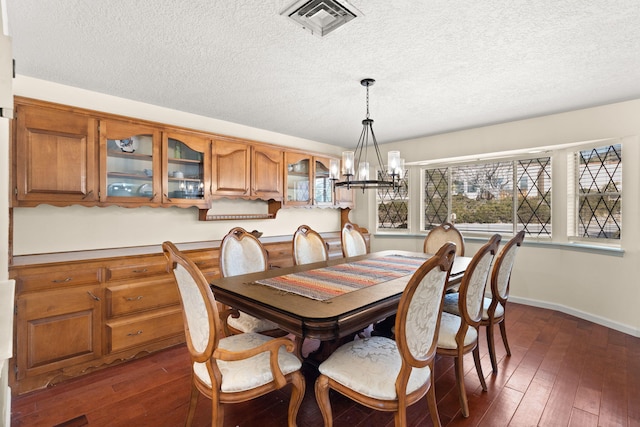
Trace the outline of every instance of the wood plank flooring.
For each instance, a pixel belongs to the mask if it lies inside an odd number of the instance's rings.
[[[488,386],[488,392],[482,392],[471,355],[464,360],[466,385],[469,399],[470,418],[461,417],[451,357],[436,360],[436,392],[441,421],[444,426],[630,426],[640,426],[640,339],[559,312],[510,303],[507,308],[507,329],[513,356],[507,358],[501,340],[497,342],[498,375],[492,375],[483,329],[481,337],[482,364]],[[180,426],[184,424],[190,388],[190,363],[186,346],[179,346],[141,359],[95,372],[51,387],[13,398],[11,421],[13,427],[40,426],[107,426],[111,427]],[[290,390],[286,388],[246,403],[225,406],[225,426],[285,427]],[[354,403],[338,394],[331,394],[335,427],[393,427],[392,414],[372,410]],[[307,384],[306,395],[297,419],[300,427],[322,426],[322,421],[313,392],[315,377],[311,369],[305,369]],[[425,400],[409,409],[409,426],[432,426]],[[194,426],[211,426],[209,400],[200,397]]]

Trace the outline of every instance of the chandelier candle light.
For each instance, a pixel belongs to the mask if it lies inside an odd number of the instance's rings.
[[[330,177],[335,187],[360,188],[364,190],[368,188],[383,188],[396,187],[404,172],[404,159],[400,159],[400,151],[388,151],[387,168],[385,169],[375,135],[372,127],[373,123],[369,113],[369,87],[375,83],[374,79],[366,78],[360,82],[366,89],[366,118],[362,121],[363,129],[356,147],[355,151],[343,151],[342,156],[342,168],[341,173],[344,179],[340,181],[340,168],[337,160],[330,160]],[[378,165],[377,179],[370,179],[370,163],[368,159],[368,151],[370,138],[372,143]]]

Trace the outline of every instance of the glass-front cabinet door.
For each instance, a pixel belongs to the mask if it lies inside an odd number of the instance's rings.
[[[160,202],[160,152],[159,148],[160,132],[155,128],[137,124],[112,120],[105,120],[100,122],[100,159],[101,181],[100,200],[117,203],[137,203],[144,204]]]
[[[314,157],[313,160],[314,165],[313,184],[313,204],[321,206],[325,205],[328,206],[333,205],[333,198],[332,183],[330,179],[330,158]]]
[[[286,170],[285,174],[286,178],[286,194],[284,203],[288,205],[311,205],[312,188],[310,180],[311,174],[311,156],[297,153],[285,152],[285,158]]]
[[[163,137],[163,163],[166,167],[163,176],[163,190],[162,199],[163,203],[186,207],[195,206],[202,208],[207,208],[207,195],[210,190],[210,176],[204,165],[210,163],[209,158],[210,154],[209,141],[204,137],[192,134],[176,132],[164,132]]]

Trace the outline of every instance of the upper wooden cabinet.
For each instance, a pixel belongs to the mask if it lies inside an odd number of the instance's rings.
[[[165,131],[163,135],[162,163],[163,167],[162,174],[162,204],[173,206],[207,208],[209,204],[207,192],[205,190],[211,187],[210,167],[204,166],[211,164],[211,141],[203,135],[172,131]]]
[[[301,206],[312,205],[312,190],[311,180],[313,165],[312,160],[312,156],[305,154],[293,152],[285,152],[285,161],[287,169],[285,174],[286,194],[284,205]]]
[[[221,139],[215,138],[212,143],[212,173],[211,188],[210,192],[213,197],[225,197],[234,196],[243,197],[250,196],[251,146],[245,142],[239,140]]]
[[[258,144],[253,144],[246,141],[227,138],[214,138],[212,142],[212,164],[211,196],[215,198],[226,197],[240,197],[252,199],[274,200],[281,201],[283,192],[282,186],[283,150]]]
[[[38,104],[23,103],[16,100],[16,117],[13,121],[14,140],[19,141],[14,147],[15,168],[13,172],[14,186],[13,206],[34,206],[40,203],[59,205],[74,203],[85,204],[93,204],[98,200],[97,156],[96,144],[97,132],[97,122],[94,118],[70,109],[60,109],[44,107]]]
[[[352,191],[338,193],[338,188],[335,193],[330,177],[330,157],[317,156],[296,152],[285,152],[285,161],[286,167],[285,180],[286,197],[283,204],[291,206],[338,206],[338,199],[341,207],[350,207],[353,201],[349,196]],[[340,195],[340,200],[335,196]]]
[[[267,218],[273,218],[283,203],[292,206],[328,206],[351,207],[346,197],[335,198],[329,177],[329,158],[259,142],[201,132],[41,101],[16,97],[16,117],[12,126],[12,207],[30,207],[45,203],[57,206],[80,204],[87,206],[105,206],[198,207],[200,219],[208,220],[207,213],[214,199],[227,198],[261,199],[269,202]]]
[[[282,201],[283,197],[283,183],[282,179],[283,169],[283,151],[277,148],[259,145],[253,145],[251,154],[252,164],[251,189],[251,196],[265,200],[272,199],[278,201]]]
[[[160,129],[135,123],[107,119],[100,121],[100,168],[101,174],[100,201],[126,205],[136,204],[161,203],[161,167],[160,144],[161,139]]]
[[[314,156],[313,159],[313,177],[312,175],[313,200],[314,204],[320,206],[332,206],[334,203],[334,195],[332,183],[330,177],[330,158]]]

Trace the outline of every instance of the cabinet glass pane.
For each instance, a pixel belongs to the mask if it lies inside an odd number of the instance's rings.
[[[306,202],[310,200],[310,184],[309,175],[310,159],[304,159],[295,163],[287,164],[287,200],[290,201]]]
[[[107,194],[111,197],[151,197],[153,190],[153,139],[151,135],[133,135],[124,139],[107,139]]]
[[[204,172],[203,153],[192,149],[184,143],[176,139],[168,138],[168,197],[174,199],[204,199],[204,193],[203,188],[204,182]]]
[[[314,197],[315,203],[332,203],[332,186],[331,184],[329,167],[320,161],[316,160],[315,163],[314,190]]]

